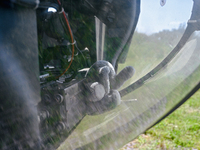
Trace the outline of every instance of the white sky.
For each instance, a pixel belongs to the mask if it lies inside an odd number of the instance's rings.
[[[188,19],[189,20],[191,13],[193,4],[193,0],[167,0],[165,5],[162,7],[160,4],[160,0],[141,0],[141,11],[138,24],[137,26],[137,30],[138,32],[142,32],[148,34],[149,34],[161,31],[164,29],[168,29],[170,30],[174,28],[178,28],[181,23],[187,23]]]

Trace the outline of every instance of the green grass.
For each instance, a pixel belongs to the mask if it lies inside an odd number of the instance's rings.
[[[136,139],[127,145],[126,145],[122,148],[119,150],[134,149],[167,149],[185,149],[200,150],[200,90],[199,90],[186,102],[174,112],[166,118],[145,133],[141,135]]]

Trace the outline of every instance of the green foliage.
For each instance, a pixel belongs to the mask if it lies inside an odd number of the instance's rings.
[[[199,125],[200,119],[200,90],[199,90],[185,103],[179,108],[174,112],[158,124],[149,130],[144,134],[139,136],[137,139],[132,142],[132,148],[145,149],[196,149],[200,149],[200,123]],[[121,150],[126,149],[125,145]]]
[[[136,139],[119,150],[134,149],[170,149],[200,149],[200,113],[200,89],[190,99],[174,112],[166,118],[145,133],[141,135]],[[130,65],[134,67],[136,71],[134,76],[129,83],[124,86],[125,87],[129,85],[146,74],[155,67],[158,63],[162,61],[176,45],[180,39],[183,33],[185,28],[184,26],[180,26],[180,28],[176,30],[170,30],[172,31],[165,30],[156,34],[148,35],[136,32],[134,35],[127,58],[126,63],[119,66],[119,71],[126,66]],[[199,38],[194,34],[192,38]],[[182,93],[176,93],[179,95]]]
[[[172,30],[174,31],[165,30],[161,32],[150,35],[148,35],[141,33],[135,32],[130,46],[128,54],[126,60],[124,64],[119,64],[119,71],[123,69],[124,67],[129,66],[133,66],[136,70],[135,74],[131,80],[132,83],[146,74],[161,62],[173,49],[176,45],[180,39],[183,33],[182,29],[179,30]]]

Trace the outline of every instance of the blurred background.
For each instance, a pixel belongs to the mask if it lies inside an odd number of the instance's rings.
[[[200,123],[199,125],[200,119],[200,90],[198,90],[194,95],[174,112],[166,118],[156,125],[149,130],[142,134],[136,139],[132,141],[120,149],[121,150],[128,150],[137,149],[141,150],[152,149],[167,149],[192,150],[199,150],[200,148]]]

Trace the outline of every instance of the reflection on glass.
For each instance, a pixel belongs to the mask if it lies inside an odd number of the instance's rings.
[[[8,108],[8,117],[0,121],[0,126],[6,126],[0,144],[8,150],[7,143],[14,143],[15,148],[21,149],[17,141],[21,134],[35,133],[34,139],[28,137],[33,143],[41,138],[46,149],[60,147],[57,149],[116,149],[146,130],[184,101],[186,96],[198,85],[200,78],[200,34],[194,30],[199,30],[198,20],[200,16],[199,9],[200,1],[194,0],[196,8],[192,11],[192,1],[184,1],[178,0],[159,3],[158,0],[149,1],[145,0],[141,2],[141,11],[140,7],[140,0],[77,0],[73,1],[68,0],[46,3],[46,0],[37,12],[37,22],[32,17],[36,15],[35,10],[22,8],[16,9],[0,9],[4,24],[10,24],[10,19],[15,20],[17,24],[9,25],[10,30],[4,30],[5,25],[0,28],[5,35],[5,42],[0,40],[0,46],[4,47],[1,52],[2,64],[1,68],[2,74],[0,79],[4,85],[1,99],[6,99],[5,103],[0,105],[0,113],[6,114],[4,107]],[[7,132],[12,132],[14,122],[10,122],[9,115],[15,118],[15,113],[12,109],[19,105],[18,111],[21,117],[17,116],[23,125],[17,124],[15,130],[16,136],[3,139]],[[23,105],[36,121],[32,120],[25,122],[23,118],[29,118],[20,108],[23,103],[28,105]],[[37,62],[37,46],[39,54],[39,66]],[[40,84],[37,79],[40,70]],[[32,132],[29,124],[37,132]],[[10,89],[10,83],[16,90]],[[191,20],[186,24],[192,13]],[[123,87],[119,89],[124,82],[126,82]],[[25,125],[25,132],[21,131]]]
[[[70,146],[74,148],[76,147],[101,149],[117,147],[124,142],[132,139],[142,132],[144,128],[149,128],[172,109],[174,107],[191,91],[192,87],[196,86],[199,79],[200,67],[199,54],[199,33],[195,32],[191,37],[177,53],[170,62],[170,63],[161,69],[153,76],[146,81],[139,87],[135,90],[130,91],[127,95],[123,95],[121,104],[115,109],[101,115],[95,116],[86,116],[77,128],[76,133],[71,135],[68,139],[65,144],[61,145],[60,149],[68,147],[67,143],[75,143]],[[138,25],[130,46],[130,49],[125,63],[119,66],[119,70],[129,65],[133,66],[135,68],[136,72],[134,76],[124,87],[129,85],[145,75],[162,61],[174,48],[178,43],[186,28],[186,23],[190,17],[191,13],[191,7],[187,11],[185,15],[179,13],[180,9],[176,9],[174,8],[183,4],[183,8],[187,6],[187,3],[168,2],[163,8],[157,3],[153,2],[146,2],[147,9],[146,9],[143,1],[141,11],[144,12],[151,12],[149,9],[154,10],[151,13],[147,13],[146,18],[142,13]],[[120,134],[127,137],[125,138],[120,138]],[[145,21],[143,25],[142,21],[143,17]],[[163,19],[163,16],[170,16]],[[160,12],[162,8],[165,12]],[[190,1],[190,7],[193,4]],[[184,18],[180,17],[180,15],[184,16]],[[115,141],[111,145],[111,141]],[[177,20],[178,17],[181,20]]]

